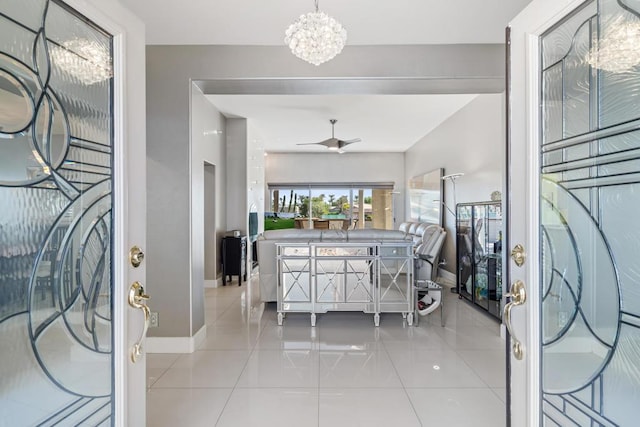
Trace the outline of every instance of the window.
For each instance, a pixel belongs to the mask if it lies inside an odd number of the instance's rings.
[[[269,184],[270,199],[270,205],[265,211],[265,230],[291,228],[340,229],[344,230],[358,228],[394,229],[393,202],[393,183],[352,183],[350,184]]]

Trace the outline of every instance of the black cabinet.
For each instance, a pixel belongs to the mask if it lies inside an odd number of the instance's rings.
[[[502,282],[501,278],[502,226],[501,206],[500,202],[481,202],[477,203],[462,203],[457,205],[456,219],[457,243],[457,286],[459,295],[498,318],[501,317]]]
[[[224,237],[222,240],[222,250],[221,248],[222,258],[223,286],[226,285],[227,276],[231,280],[234,275],[238,275],[238,281],[239,287],[242,282],[247,280],[246,267],[247,241],[247,236],[241,236],[239,237]]]

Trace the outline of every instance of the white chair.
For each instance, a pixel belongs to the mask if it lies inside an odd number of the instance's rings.
[[[436,281],[437,277],[440,255],[446,235],[446,231],[441,227],[437,225],[432,225],[425,228],[422,235],[422,243],[417,247],[415,252],[417,257],[416,262],[416,279]]]
[[[436,283],[438,271],[440,255],[446,235],[446,231],[441,227],[436,225],[426,227],[423,231],[423,242],[416,248],[414,268],[414,282],[416,310],[419,315],[424,316],[434,311],[440,306],[441,324],[444,327],[443,312],[443,305],[442,286]],[[423,302],[427,305],[420,310],[418,307],[419,300]],[[417,316],[414,324],[418,324]]]

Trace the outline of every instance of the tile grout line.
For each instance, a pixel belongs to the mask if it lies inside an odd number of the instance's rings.
[[[147,387],[147,392],[151,390],[151,389],[168,371],[168,370],[172,368],[182,356],[182,354],[179,354],[177,358],[166,368],[163,371],[155,380],[154,382]],[[149,368],[145,366],[145,370],[146,372]],[[145,371],[145,377],[149,378],[148,377]],[[172,354],[176,354],[178,353],[174,353]]]
[[[218,322],[219,318],[225,316],[226,312],[230,310],[236,301],[238,301],[242,298],[242,294],[235,296],[233,299],[227,306],[220,314],[219,316],[216,316],[216,318],[211,324],[212,326],[216,323]],[[206,297],[205,295],[205,299],[206,301]],[[206,307],[205,310],[206,312]]]
[[[311,328],[315,328],[315,335],[317,342],[318,366],[317,364],[317,415],[316,426],[320,427],[321,407],[320,396],[321,390],[320,392],[321,370],[321,347],[320,349],[321,335],[320,327],[316,322],[316,326],[311,326]]]
[[[216,427],[218,425],[234,393],[238,387],[239,380],[244,372],[252,356],[258,341],[264,330],[264,328],[261,328],[260,332],[256,338],[256,340],[249,351],[249,354],[245,363],[237,378],[235,383],[230,392],[215,423]],[[242,294],[231,303],[223,313],[223,314],[230,310],[234,303],[242,300]]]
[[[489,384],[477,373],[476,369],[473,368],[462,355],[458,353],[458,350],[454,350],[456,354],[469,369],[478,377],[483,384],[485,384],[486,388],[491,388]],[[475,350],[463,349],[460,351],[477,351],[475,352],[481,351],[485,351],[486,353],[486,350]]]
[[[403,390],[406,396],[416,418],[421,427],[423,425],[422,421],[418,413],[410,396],[399,372],[387,347],[384,339],[380,339],[383,346],[384,350],[388,357],[399,380]],[[413,327],[415,326],[410,326]]]

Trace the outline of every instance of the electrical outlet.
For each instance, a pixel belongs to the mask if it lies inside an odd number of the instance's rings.
[[[149,323],[149,327],[158,327],[159,325],[159,313],[157,312],[151,312],[150,314]]]

